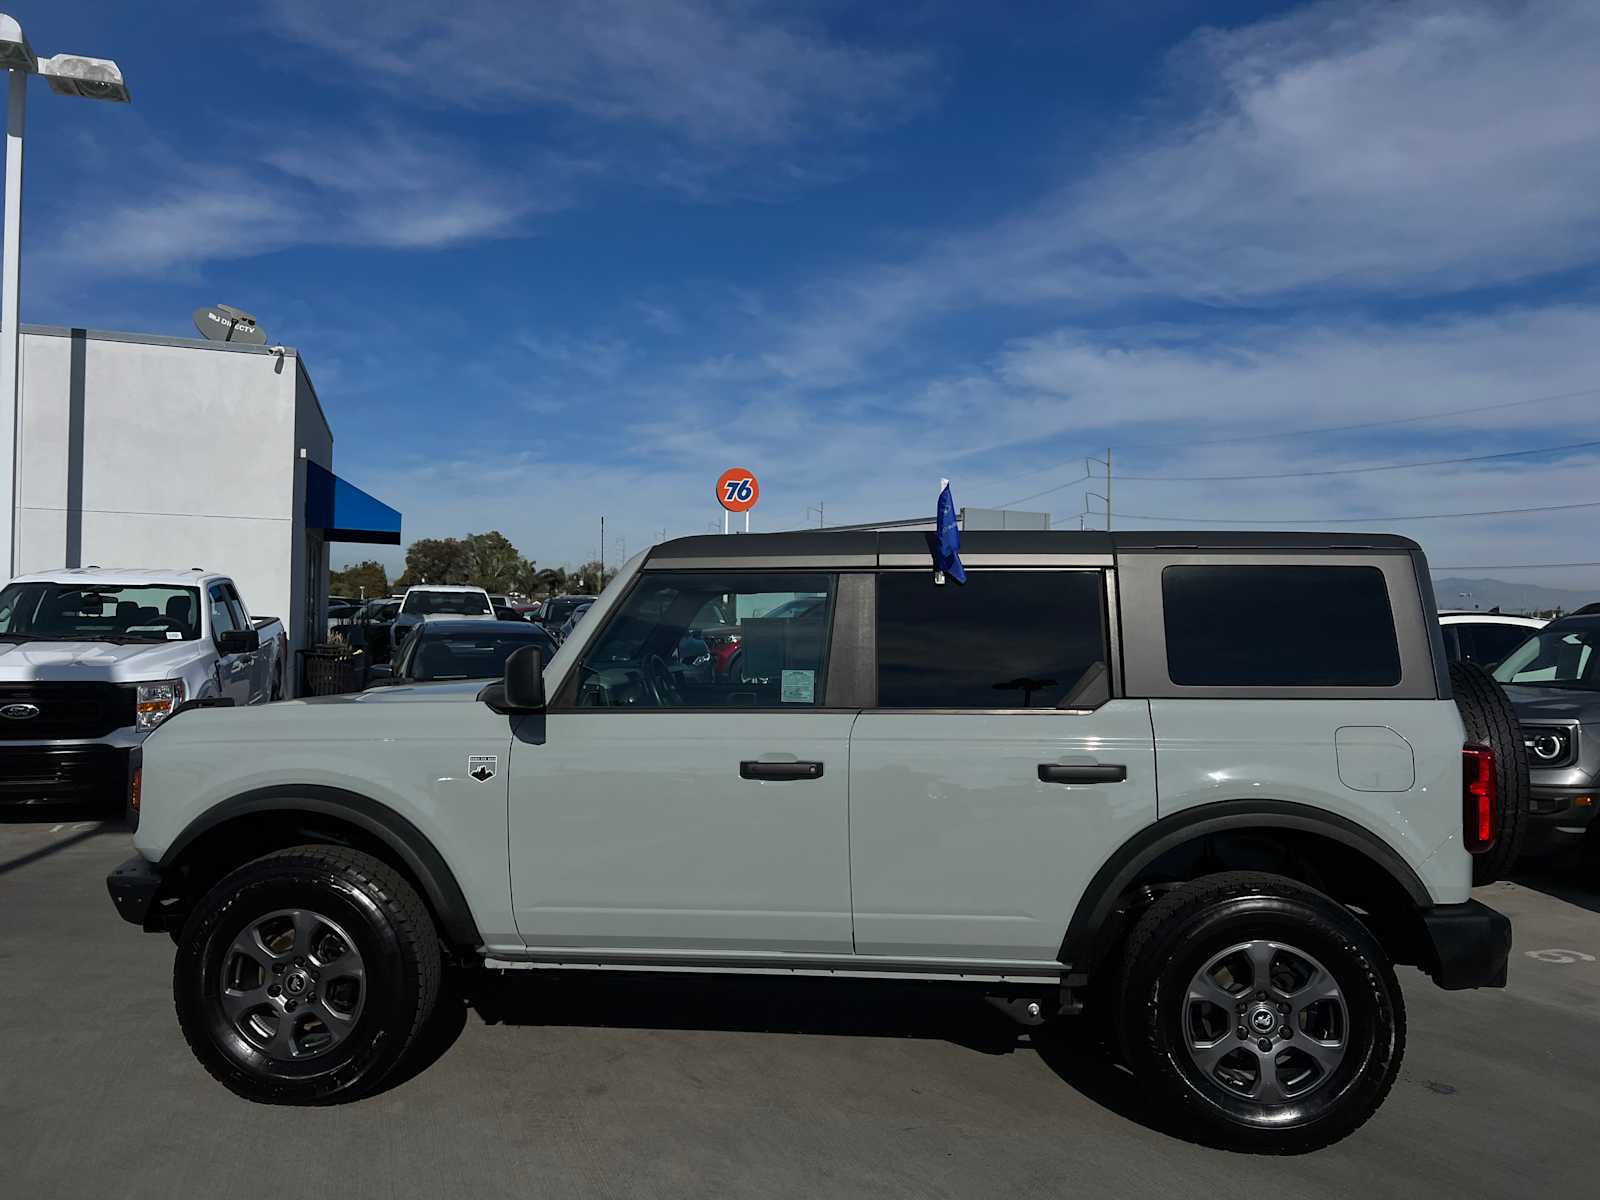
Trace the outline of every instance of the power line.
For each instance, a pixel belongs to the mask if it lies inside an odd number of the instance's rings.
[[[1260,474],[1197,476],[1156,476],[1118,475],[1119,481],[1178,482],[1210,482],[1289,479],[1368,473],[1487,461],[1590,448],[1600,446],[1600,439],[1584,442],[1484,455],[1415,462]]]
[[[1088,480],[1090,476],[1086,474],[1077,478],[1018,499],[996,506],[1002,509],[1026,502]]]
[[[1165,516],[1119,513],[1122,517],[1139,520],[1184,522],[1196,524],[1230,524],[1290,526],[1297,525],[1337,525],[1483,517],[1581,509],[1600,507],[1600,500],[1586,502],[1479,511],[1333,519],[1323,518],[1238,519],[1201,518],[1186,516]]]

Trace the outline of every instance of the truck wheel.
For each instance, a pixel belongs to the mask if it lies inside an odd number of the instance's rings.
[[[1479,665],[1458,661],[1450,664],[1450,676],[1455,701],[1470,740],[1493,750],[1501,821],[1493,849],[1473,857],[1473,884],[1479,886],[1497,881],[1510,871],[1521,851],[1531,799],[1527,750],[1515,711],[1498,682]]]
[[[180,936],[174,968],[174,997],[180,1024],[193,1053],[214,1077],[243,1098],[267,1103],[302,1104],[337,1102],[367,1093],[395,1066],[427,1021],[441,988],[441,951],[432,918],[414,890],[396,872],[370,855],[339,847],[310,844],[266,855],[225,876],[197,905]]]
[[[1326,1146],[1355,1130],[1381,1105],[1397,1074],[1404,1050],[1404,1003],[1391,966],[1374,938],[1350,912],[1319,892],[1281,876],[1232,871],[1204,878],[1169,893],[1144,912],[1128,937],[1117,993],[1122,1047],[1127,1063],[1177,1129],[1211,1143],[1262,1153],[1297,1153]]]

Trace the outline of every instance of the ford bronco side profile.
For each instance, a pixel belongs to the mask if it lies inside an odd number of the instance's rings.
[[[817,532],[670,540],[632,559],[549,663],[527,647],[493,683],[412,685],[265,707],[180,712],[145,743],[137,784],[135,855],[107,880],[122,917],[175,938],[176,1015],[200,1063],[241,1097],[277,1103],[322,1103],[367,1093],[407,1055],[450,969],[622,968],[958,980],[1045,1020],[1090,1009],[1118,1033],[1121,1054],[1154,1102],[1202,1140],[1266,1150],[1313,1148],[1349,1133],[1379,1107],[1401,1066],[1406,1017],[1395,965],[1414,965],[1446,989],[1504,986],[1511,936],[1507,919],[1471,898],[1475,867],[1509,826],[1500,805],[1520,742],[1513,722],[1470,734],[1453,694],[1424,557],[1402,537],[1326,534],[981,532],[965,537],[966,584],[934,581],[927,537],[915,532]],[[688,678],[669,665],[688,630],[716,625],[739,633],[740,669]]]

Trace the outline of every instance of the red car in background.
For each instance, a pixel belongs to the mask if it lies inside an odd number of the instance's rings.
[[[693,630],[693,634],[705,642],[710,652],[714,674],[717,678],[738,677],[743,637],[740,627],[736,624],[720,624]],[[766,618],[784,618],[797,620],[820,619],[824,614],[825,596],[803,596],[785,602],[761,615]]]

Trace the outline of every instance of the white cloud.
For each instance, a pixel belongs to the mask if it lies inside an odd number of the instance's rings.
[[[813,138],[824,129],[859,127],[896,117],[918,102],[931,62],[915,51],[876,51],[838,41],[783,6],[699,0],[576,0],[564,3],[508,5],[487,0],[459,0],[451,4],[375,0],[342,6],[336,22],[316,0],[281,0],[272,23],[278,35],[293,38],[340,58],[346,70],[409,94],[423,93],[444,104],[495,109],[551,106],[603,121],[632,122],[670,130],[693,141],[759,144]]]
[[[1524,6],[1476,0],[1353,3],[1337,0],[1263,24],[1197,34],[1174,54],[1165,102],[1117,133],[1111,146],[1043,200],[993,224],[928,240],[925,251],[901,263],[870,266],[816,282],[800,311],[776,326],[766,361],[788,379],[836,383],[902,341],[917,324],[964,310],[1047,305],[1059,312],[1105,312],[1146,300],[1255,305],[1374,295],[1436,295],[1591,264],[1600,256],[1600,126],[1591,117],[1600,105],[1600,7],[1585,0],[1549,0]]]

